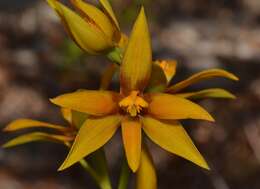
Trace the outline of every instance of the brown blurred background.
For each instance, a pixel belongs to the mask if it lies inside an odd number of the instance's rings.
[[[200,103],[209,110],[215,117],[217,121],[213,124],[205,122],[187,122],[186,127],[197,146],[210,164],[212,171],[205,171],[185,160],[167,153],[153,144],[151,146],[159,177],[159,189],[260,189],[260,0],[123,0],[111,0],[124,30],[128,34],[140,4],[144,4],[148,13],[153,39],[154,58],[167,59],[177,59],[179,64],[177,76],[172,82],[176,82],[198,71],[209,68],[224,68],[240,76],[240,81],[236,83],[222,79],[216,79],[200,83],[190,88],[198,90],[207,87],[221,87],[231,90],[237,96],[237,100],[204,100]],[[59,20],[44,0],[0,0],[0,126],[4,127],[7,123],[17,118],[31,118],[54,123],[64,123],[60,117],[58,109],[50,104],[48,99],[64,92],[70,92],[79,88],[98,89],[100,76],[108,62],[105,58],[86,56],[69,40]],[[63,146],[47,143],[36,143],[5,150],[0,148],[0,189],[77,189],[96,188],[90,177],[77,165],[66,171],[59,173],[55,171],[65,158],[67,151]],[[115,185],[118,177],[122,148],[119,133],[106,147],[111,171],[112,180]],[[0,133],[0,145],[15,135]],[[118,81],[114,80],[113,87],[117,87]]]

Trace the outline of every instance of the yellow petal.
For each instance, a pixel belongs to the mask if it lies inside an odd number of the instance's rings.
[[[72,93],[65,94],[57,97],[53,99],[51,99],[51,102],[55,104],[64,108],[69,108],[73,110],[85,113],[92,115],[100,116],[110,114],[116,112],[118,108],[117,100],[118,96],[118,94],[113,92],[105,91],[83,90],[85,91],[79,91]]]
[[[66,28],[66,29],[70,36],[80,48],[92,54],[96,54],[107,49],[112,47],[113,45],[112,41],[106,37],[103,32],[99,30],[96,26],[86,21],[74,12],[56,0],[47,0],[50,6],[57,12]]]
[[[239,80],[235,75],[231,73],[221,69],[212,69],[204,71],[195,74],[187,79],[184,80],[168,88],[166,91],[170,93],[174,93],[178,92],[183,89],[191,85],[200,81],[201,81],[216,77],[223,77],[228,79],[235,80],[235,81]]]
[[[109,18],[100,10],[94,6],[85,2],[81,0],[71,0],[72,4],[79,10],[82,15],[82,17],[89,21],[91,23],[92,23],[104,33],[108,38],[112,40],[113,39],[114,29],[114,28]]]
[[[130,39],[124,55],[121,70],[120,76],[121,86],[123,93],[128,93],[129,91],[136,90],[142,91],[145,88],[150,77],[152,65],[152,59],[151,44],[149,31],[145,14],[144,8],[142,8],[138,17],[134,25]]]
[[[223,89],[217,88],[213,88],[211,89],[207,89],[199,91],[187,93],[180,93],[176,94],[176,96],[184,98],[194,99],[209,98],[226,98],[235,99],[236,97],[234,95],[227,91]]]
[[[122,136],[127,159],[129,167],[131,168],[133,172],[136,172],[139,166],[140,161],[141,149],[141,122],[140,124],[139,120],[133,120],[127,119],[122,121]]]
[[[144,145],[142,145],[142,149],[141,156],[140,164],[139,168],[137,172],[136,189],[157,189],[157,179],[155,167],[153,162],[151,154],[149,152],[148,148]],[[149,182],[148,180],[149,178]]]
[[[112,115],[114,116],[109,116],[101,118],[88,118],[84,124],[83,124],[78,133],[75,140],[73,145],[66,159],[62,165],[59,169],[59,171],[63,170],[69,167],[82,159],[86,156],[95,151],[101,147],[113,136],[117,129],[121,120],[121,117],[116,115]]]
[[[73,140],[73,138],[67,136],[59,135],[50,134],[46,133],[38,132],[32,132],[34,133],[25,134],[17,137],[11,140],[3,145],[4,148],[14,147],[15,146],[24,144],[37,141],[48,141],[62,143],[67,142]]]
[[[214,120],[208,112],[198,105],[186,99],[178,97],[174,95],[159,93],[151,93],[150,95],[146,97],[148,102],[150,102],[148,109],[148,113],[155,117],[159,119],[172,119],[176,120],[181,119],[199,119],[211,121],[215,121]]]
[[[89,115],[86,114],[81,112],[75,111],[73,109],[72,114],[72,120],[73,126],[74,126],[78,129],[80,128],[89,116]]]
[[[103,7],[104,10],[114,23],[116,26],[118,30],[119,32],[120,30],[119,24],[118,22],[115,15],[111,5],[110,4],[108,0],[99,0],[99,1]]]
[[[68,123],[72,124],[72,111],[70,109],[66,108],[61,108],[61,113],[63,117]]]
[[[59,125],[51,124],[44,122],[28,119],[20,119],[16,120],[7,125],[4,129],[4,131],[8,132],[17,131],[22,129],[33,128],[40,128],[38,127],[54,129],[60,131],[65,132],[63,131],[68,131],[68,128]]]
[[[143,128],[145,132],[152,141],[166,150],[170,152],[180,156],[202,167],[202,168],[209,169],[209,168],[206,162],[197,149],[188,135],[184,129],[179,123],[175,122],[161,122],[155,119],[148,117],[144,117],[143,119],[142,117]]]
[[[177,62],[174,60],[164,60],[160,61],[158,60],[154,62],[156,63],[155,64],[159,65],[162,69],[167,79],[167,84],[169,84],[172,79],[175,75],[176,74]]]

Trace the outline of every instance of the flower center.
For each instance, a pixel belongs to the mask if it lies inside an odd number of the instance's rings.
[[[143,108],[147,108],[148,107],[148,103],[141,97],[139,95],[139,91],[132,91],[129,96],[126,97],[119,102],[119,106],[122,108],[133,117],[137,116],[142,110]]]

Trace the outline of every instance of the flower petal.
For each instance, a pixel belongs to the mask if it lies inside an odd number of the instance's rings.
[[[53,99],[51,99],[51,102],[55,104],[64,108],[69,108],[76,111],[83,112],[88,114],[97,116],[101,116],[109,114],[116,112],[118,108],[117,99],[119,97],[117,93],[106,91],[85,90],[83,91],[79,91],[62,95],[57,97]]]
[[[148,149],[145,145],[142,145],[142,148],[141,157],[139,169],[138,168],[137,174],[136,189],[157,189],[157,179],[156,172],[152,157]],[[147,178],[149,178],[149,182],[147,182]]]
[[[147,92],[163,92],[167,86],[167,79],[164,72],[160,66],[156,63],[155,62],[152,66],[152,70],[151,77],[150,77],[148,85],[146,89]]]
[[[111,19],[114,23],[118,30],[119,32],[120,30],[119,24],[118,22],[115,15],[111,5],[108,0],[99,0],[99,1],[103,7],[105,12]]]
[[[166,88],[166,92],[173,93],[179,92],[181,90],[191,85],[200,81],[201,81],[216,77],[223,77],[228,79],[235,80],[235,81],[240,80],[235,75],[231,73],[221,69],[211,69],[209,70],[203,71],[196,74],[195,74],[187,79],[180,82],[172,86],[167,89]]]
[[[38,127],[54,129],[62,132],[67,131],[68,131],[69,128],[68,127],[64,127],[59,125],[51,124],[44,122],[28,119],[19,119],[17,120],[16,120],[7,125],[4,129],[5,132],[10,132],[17,131],[22,129],[33,128],[40,128]]]
[[[96,54],[113,46],[113,45],[112,41],[105,36],[103,32],[99,30],[96,26],[87,22],[74,12],[73,11],[57,1],[58,0],[47,0],[50,6],[57,12],[66,28],[66,29],[70,36],[79,47],[88,52],[92,54]]]
[[[165,60],[159,61],[161,60],[157,60],[156,62],[155,60],[155,64],[159,65],[163,71],[167,79],[167,83],[168,85],[174,76],[175,76],[176,72],[177,65],[177,61],[173,60]]]
[[[208,112],[198,105],[186,99],[178,97],[175,95],[166,94],[160,93],[149,93],[151,94],[146,96],[147,101],[151,103],[149,104],[148,109],[148,113],[153,116],[159,119],[172,119],[176,120],[181,119],[199,119],[211,121],[215,121],[214,120]]]
[[[61,108],[61,112],[62,116],[68,123],[72,124],[73,122],[72,115],[72,111],[68,108]]]
[[[84,18],[93,24],[103,32],[108,38],[112,39],[113,37],[114,32],[114,28],[109,18],[100,10],[94,6],[81,0],[71,0],[72,4],[74,5],[76,9],[78,9],[82,16]]]
[[[147,84],[149,80],[151,72],[152,66],[152,59],[151,44],[149,31],[145,14],[144,8],[142,8],[138,17],[134,25],[130,39],[124,55],[123,60],[121,67],[120,79],[122,92],[128,95],[129,91],[136,90],[143,91]]]
[[[81,112],[75,111],[73,109],[72,114],[72,120],[73,126],[74,126],[78,129],[80,128],[89,116],[90,115]]]
[[[175,122],[161,122],[157,120],[150,117],[144,117],[143,119],[142,117],[143,128],[145,132],[152,141],[166,150],[170,152],[180,156],[202,167],[202,168],[209,169],[209,168],[206,162],[200,153],[197,149],[188,135],[184,129],[179,123]]]
[[[22,135],[21,135],[9,141],[2,146],[5,148],[13,147],[15,146],[24,144],[37,141],[48,141],[61,143],[68,142],[74,139],[71,137],[61,135],[57,135],[45,133],[39,132],[32,132],[34,133],[30,133]]]
[[[63,170],[69,167],[82,159],[86,156],[95,151],[101,147],[113,136],[117,129],[121,120],[121,116],[115,115],[111,115],[113,116],[109,116],[101,118],[88,118],[84,124],[83,124],[78,133],[75,140],[73,145],[66,159],[62,165],[59,169],[59,171]]]
[[[133,120],[127,119],[122,121],[122,136],[127,159],[129,166],[132,170],[134,172],[136,172],[139,166],[140,161],[141,149],[141,122],[140,124],[139,120]]]
[[[226,98],[235,99],[236,97],[234,95],[227,91],[223,89],[219,88],[214,88],[210,89],[207,89],[199,91],[187,93],[177,93],[176,96],[184,98],[193,99],[210,98]]]

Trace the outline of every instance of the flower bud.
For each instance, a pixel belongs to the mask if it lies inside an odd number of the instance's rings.
[[[90,4],[86,3],[81,0],[71,0],[73,6],[76,8],[77,12],[74,11],[64,5],[57,0],[47,0],[49,4],[57,13],[61,19],[67,31],[70,36],[79,47],[83,50],[91,54],[98,54],[110,49],[116,46],[120,42],[121,34],[118,25],[111,7],[106,0],[99,0],[103,7],[104,12],[101,10]]]

